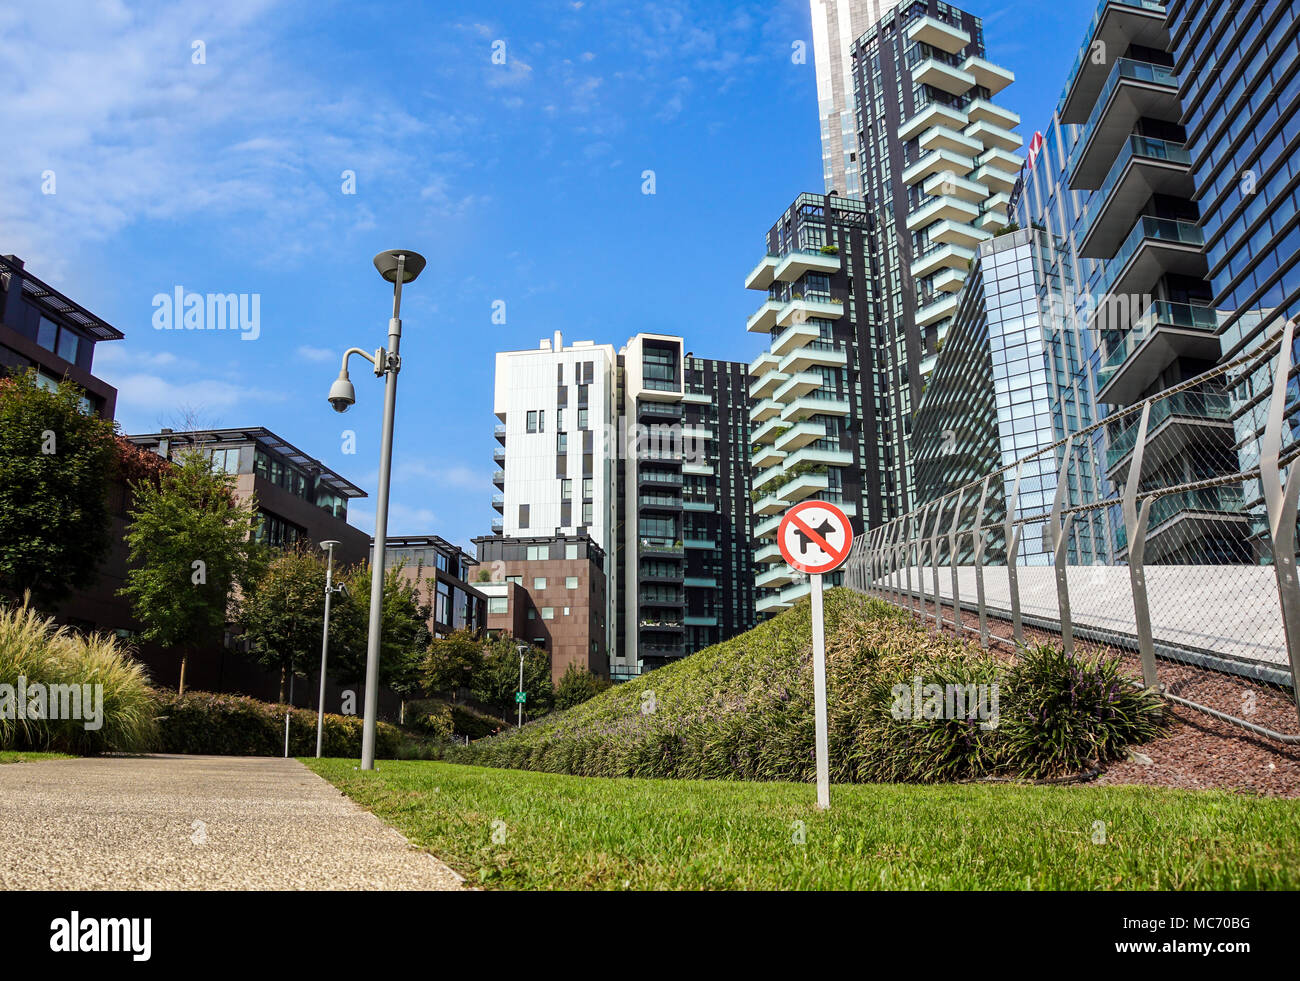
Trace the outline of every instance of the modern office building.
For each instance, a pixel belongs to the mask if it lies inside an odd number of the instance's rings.
[[[604,678],[610,675],[606,625],[606,553],[588,536],[559,536],[506,538],[488,535],[474,539],[482,569],[489,574],[489,581],[475,582],[475,589],[486,598],[485,625],[489,636],[509,635],[550,652],[553,681],[558,682],[572,665]]]
[[[435,637],[443,637],[457,629],[478,633],[486,628],[486,596],[471,581],[478,560],[455,545],[437,536],[389,536],[386,541],[385,569],[401,566],[401,576],[415,587],[421,599],[430,609],[429,631]]]
[[[123,333],[27,271],[22,260],[12,255],[1,255],[0,260],[0,374],[36,368],[39,383],[53,387],[66,377],[84,390],[88,407],[104,419],[114,418],[117,391],[93,374],[94,347],[98,342],[123,339]]]
[[[861,188],[858,176],[857,153],[858,144],[852,66],[852,44],[886,13],[898,5],[902,0],[811,0],[813,41],[824,175],[824,193],[847,198],[860,198]]]
[[[497,356],[496,398],[497,436],[506,449],[497,453],[495,506],[504,513],[492,529],[506,540],[589,536],[604,558],[605,650],[613,678],[627,678],[682,656],[752,624],[752,591],[746,588],[748,544],[747,475],[734,466],[747,443],[747,394],[740,380],[745,365],[687,357],[681,336],[645,333],[632,337],[622,349],[582,341],[565,348],[559,335],[531,351],[505,352]],[[534,607],[555,607],[533,596]]]

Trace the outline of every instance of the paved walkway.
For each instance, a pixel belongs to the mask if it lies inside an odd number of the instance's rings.
[[[412,847],[405,838],[293,759],[153,755],[149,756],[24,762],[0,765],[0,890],[31,889],[301,889],[324,890],[389,889],[450,890],[461,888],[460,877],[437,859]]]

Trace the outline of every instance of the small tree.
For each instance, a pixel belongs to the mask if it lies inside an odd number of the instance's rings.
[[[276,554],[243,594],[240,611],[240,618],[254,658],[264,666],[280,669],[280,700],[285,702],[289,672],[310,673],[318,664],[323,629],[326,564],[316,549],[300,544]]]
[[[503,719],[507,719],[516,706],[515,696],[519,680],[519,641],[505,633],[492,641],[483,649],[483,664],[471,686],[471,693],[477,701],[500,712]],[[526,714],[535,718],[550,710],[553,701],[550,656],[544,649],[529,646],[524,659],[524,687],[528,700],[525,707]]]
[[[570,663],[555,688],[554,703],[556,709],[561,710],[573,707],[594,697],[611,687],[612,681],[599,677],[580,667],[575,663]]]
[[[420,677],[426,691],[430,693],[448,693],[454,702],[457,691],[462,688],[469,688],[483,664],[483,641],[467,630],[458,630],[446,637],[433,639],[421,663]]]
[[[420,684],[420,664],[431,640],[428,625],[431,612],[427,604],[421,602],[417,587],[401,575],[400,567],[387,569],[384,577],[379,668],[379,682],[405,694],[417,690]],[[339,678],[351,683],[364,682],[367,656],[371,579],[370,563],[361,563],[346,570],[342,576],[347,595],[346,601],[332,608],[332,618],[338,613],[338,629],[331,625],[331,663],[337,666]]]
[[[236,589],[247,587],[259,571],[259,550],[252,540],[255,516],[255,501],[236,501],[233,476],[213,468],[210,458],[196,452],[183,453],[156,486],[145,480],[132,483],[134,502],[126,535],[130,565],[121,594],[130,598],[135,616],[144,624],[144,638],[182,650],[179,692],[184,693],[184,679],[188,656],[201,644],[212,639],[232,617]]]
[[[53,603],[92,583],[109,544],[108,482],[116,467],[117,447],[113,423],[84,411],[82,390],[66,380],[53,391],[39,386],[34,370],[16,376],[0,379],[0,589],[15,595],[29,588],[38,603]]]

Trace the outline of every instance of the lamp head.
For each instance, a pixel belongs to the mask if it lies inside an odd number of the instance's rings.
[[[397,276],[398,258],[405,256],[403,267],[403,283],[408,283],[414,281],[426,265],[426,259],[418,253],[410,250],[399,249],[382,252],[374,257],[373,262],[383,279],[391,283],[395,283]]]
[[[345,367],[330,388],[328,400],[336,412],[344,412],[355,403],[355,392],[354,387],[349,378]]]
[[[336,540],[326,540],[320,542],[319,545],[323,550],[329,550],[341,543]]]

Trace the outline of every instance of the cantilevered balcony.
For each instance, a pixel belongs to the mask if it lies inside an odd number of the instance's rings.
[[[809,342],[792,350],[780,360],[778,370],[788,375],[816,366],[833,367],[843,367],[847,365],[847,353],[843,347],[838,347],[833,341],[818,339]]]
[[[906,31],[907,37],[911,40],[923,43],[951,54],[958,54],[971,42],[970,34],[957,27],[927,15],[918,18],[911,22]]]
[[[761,399],[771,397],[784,381],[788,379],[789,375],[776,371],[768,371],[751,382],[749,392],[751,399]]]
[[[492,459],[496,463],[498,467],[504,467],[506,456],[504,448],[501,448],[494,451]]]
[[[750,363],[748,367],[748,374],[753,378],[759,377],[765,373],[774,370],[779,370],[779,359],[769,352],[763,352]]]
[[[918,142],[920,150],[924,152],[935,150],[947,150],[962,156],[975,157],[985,149],[985,145],[965,132],[945,126],[937,126],[924,131]]]
[[[830,448],[820,445],[808,445],[788,456],[784,463],[785,469],[791,469],[804,464],[844,467],[851,466],[853,461],[853,453],[849,450]]]
[[[925,154],[902,172],[902,180],[905,185],[912,186],[935,174],[967,175],[976,166],[974,158],[944,150],[934,150]]]
[[[953,95],[962,95],[977,84],[976,76],[967,69],[970,64],[971,58],[960,68],[931,57],[922,61],[912,69],[913,84],[926,84]]]
[[[1163,0],[1101,0],[1077,53],[1073,66],[1067,76],[1068,86],[1058,108],[1062,123],[1082,124],[1086,121],[1107,79],[1113,55],[1126,51],[1131,44],[1166,51],[1170,39],[1165,26],[1166,8]]]
[[[504,446],[506,442],[506,426],[503,424],[497,424],[494,428],[494,437]]]
[[[828,487],[828,475],[824,473],[807,472],[794,477],[781,486],[777,492],[779,497],[788,504],[802,500],[816,493],[826,491]]]
[[[971,122],[985,121],[995,124],[1006,130],[1012,130],[1021,123],[1021,118],[1018,113],[983,98],[972,99],[965,109],[966,114]]]
[[[502,469],[496,469],[493,474],[493,485],[504,488],[505,480],[505,471]]]
[[[782,426],[779,417],[782,406],[773,399],[765,399],[754,407],[751,411],[750,417],[751,423],[757,426],[751,436],[751,442],[756,444],[763,443],[772,444],[775,440],[776,430]]]
[[[1231,420],[1231,403],[1227,394],[1192,390],[1156,399],[1152,404],[1143,456],[1143,470],[1144,474],[1157,473],[1173,460],[1190,452],[1203,453],[1211,448],[1227,454],[1234,442],[1234,430]],[[1126,428],[1112,437],[1107,452],[1107,474],[1119,486],[1126,481],[1135,448],[1141,411],[1129,414]]]
[[[505,501],[504,494],[498,493],[492,496],[492,507],[499,512],[504,512]]]
[[[983,148],[998,148],[1009,151],[1013,151],[1020,148],[1024,144],[1021,136],[993,123],[985,121],[977,121],[969,125],[964,132],[967,137],[976,142]]]
[[[1190,200],[1195,190],[1190,154],[1182,144],[1134,135],[1129,137],[1101,188],[1092,194],[1080,222],[1085,231],[1080,247],[1080,255],[1087,258],[1108,258],[1114,255],[1132,226],[1132,218],[1156,193]]]
[[[777,355],[783,357],[798,348],[821,339],[821,332],[818,325],[809,323],[798,323],[781,330],[773,339],[771,345],[771,352]]]
[[[842,397],[823,392],[816,392],[795,400],[782,409],[781,417],[784,422],[790,423],[802,421],[814,415],[822,414],[827,415],[847,416],[850,412],[849,402]]]
[[[790,427],[778,436],[776,444],[777,448],[788,453],[801,448],[811,443],[826,437],[827,433],[824,425],[820,423],[806,422],[800,422]],[[783,468],[790,466],[787,461]]]
[[[943,126],[960,131],[968,122],[967,115],[954,108],[941,103],[935,102],[928,105],[901,125],[897,133],[900,142],[906,142],[918,137],[927,130],[935,126]]]
[[[955,293],[939,293],[937,299],[917,309],[916,314],[916,322],[918,326],[925,327],[943,320],[954,315],[959,304],[961,294]]]
[[[758,588],[776,589],[789,584],[793,581],[793,570],[783,562],[774,565],[770,568],[757,574],[753,584]]]
[[[928,236],[932,243],[955,244],[972,249],[981,242],[985,241],[992,237],[991,232],[974,226],[966,221],[943,220],[929,227]],[[971,221],[978,220],[979,211],[975,216]]]
[[[786,303],[778,299],[768,298],[756,312],[748,318],[747,327],[748,332],[763,333],[769,333],[776,324],[778,315]]]
[[[1012,83],[1015,78],[1014,73],[990,62],[976,55],[969,55],[962,64],[962,71],[973,79],[974,83],[988,89],[991,95],[996,95]]]
[[[770,538],[775,536],[784,513],[777,513],[765,517],[760,521],[756,521],[754,527],[754,536],[759,539]]]
[[[784,256],[776,268],[775,277],[778,282],[795,283],[803,276],[810,272],[829,274],[839,271],[841,262],[838,251],[823,251],[819,249],[795,249]]]
[[[844,315],[844,306],[842,301],[831,297],[814,294],[807,294],[793,298],[782,307],[777,317],[777,326],[787,327],[793,324],[803,324],[808,318],[838,319]]]
[[[1104,268],[1095,285],[1096,308],[1090,318],[1090,326],[1097,330],[1124,329],[1130,326],[1121,319],[1125,315],[1137,313],[1135,298],[1148,295],[1163,276],[1174,274],[1203,278],[1208,268],[1203,252],[1204,238],[1201,228],[1190,222],[1142,216],[1132,227],[1123,244]]]
[[[785,458],[786,454],[776,449],[772,444],[757,444],[751,455],[751,466],[760,469],[770,468],[777,465]]]
[[[948,292],[953,293],[960,292],[964,286],[966,278],[966,269],[948,268],[941,271],[930,280],[930,288],[935,292]]]
[[[906,226],[909,231],[917,231],[941,220],[948,220],[968,223],[973,221],[978,217],[979,209],[976,205],[953,196],[942,195],[931,199],[909,214],[906,220]]]
[[[975,254],[971,249],[956,245],[938,244],[921,253],[915,258],[910,267],[912,278],[921,279],[947,268],[956,269],[965,272]]]
[[[925,180],[921,189],[930,196],[949,195],[977,205],[991,193],[988,186],[966,177],[944,172],[935,174]]]
[[[789,602],[783,601],[779,593],[772,593],[758,598],[757,599],[755,605],[756,612],[762,614],[773,614],[788,609],[793,605]]]
[[[1242,543],[1250,531],[1251,517],[1246,508],[1241,485],[1228,485],[1179,492],[1158,498],[1151,506],[1144,558],[1148,564],[1203,564],[1216,561],[1223,551],[1218,544],[1223,541]],[[1119,558],[1126,558],[1128,550],[1127,528],[1120,524],[1116,533]],[[1232,553],[1240,553],[1239,545],[1227,549]]]
[[[751,481],[752,489],[761,493],[770,493],[775,486],[767,487],[774,481],[780,480],[785,468],[780,465],[773,465],[755,474]],[[763,490],[766,486],[767,490]]]
[[[786,404],[792,401],[820,388],[823,383],[823,377],[820,372],[805,371],[796,373],[788,377],[778,388],[773,397],[779,402]]]
[[[769,289],[775,278],[775,271],[781,259],[780,255],[773,253],[766,253],[746,278],[744,286],[748,289],[758,289],[765,290]]]
[[[773,492],[762,496],[753,506],[754,514],[769,516],[779,515],[788,509],[788,504]]]
[[[1108,353],[1097,372],[1098,400],[1107,404],[1127,405],[1137,401],[1171,362],[1180,357],[1206,361],[1216,361],[1221,355],[1217,314],[1213,308],[1157,300],[1140,318],[1119,344]]]
[[[986,200],[975,223],[978,228],[991,232],[1009,223],[1008,214],[1010,196],[1005,193],[997,193]]]
[[[1102,185],[1124,143],[1132,133],[1136,123],[1144,117],[1175,123],[1180,122],[1182,107],[1178,95],[1178,77],[1172,68],[1122,57],[1115,64],[1086,125],[1087,138],[1075,147],[1069,170],[1069,187],[1078,190],[1096,190]]]
[[[754,563],[759,564],[784,563],[784,558],[781,554],[779,545],[774,542],[770,542],[757,549],[754,553]]]

